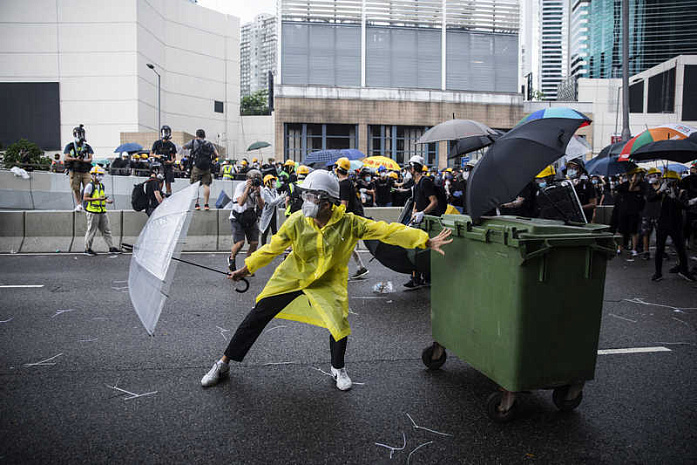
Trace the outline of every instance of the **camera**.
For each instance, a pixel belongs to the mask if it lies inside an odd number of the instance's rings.
[[[251,185],[254,187],[260,187],[262,184],[262,180],[256,177],[253,177],[251,181]]]

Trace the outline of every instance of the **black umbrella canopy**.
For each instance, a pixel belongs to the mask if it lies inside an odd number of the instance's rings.
[[[662,140],[649,143],[632,152],[630,156],[632,160],[637,161],[660,160],[668,160],[682,163],[686,163],[697,159],[697,133],[693,133],[688,138],[680,140]]]
[[[409,274],[413,271],[418,271],[426,274],[430,273],[430,249],[407,249],[394,245],[388,244],[375,240],[366,240],[364,243],[372,255],[384,266],[398,273]]]
[[[469,214],[477,219],[502,204],[513,200],[540,171],[564,155],[569,141],[579,127],[589,124],[590,120],[571,118],[543,118],[529,121],[519,125],[501,137],[489,147],[488,151],[475,167],[468,181],[466,202]]]
[[[619,156],[621,151],[624,146],[626,142],[622,141],[607,146],[602,149],[596,158],[601,159],[610,157],[615,156]]]
[[[492,130],[494,133],[483,136],[473,136],[457,140],[457,141],[450,150],[448,158],[455,158],[488,146],[493,143],[504,134],[502,131]]]

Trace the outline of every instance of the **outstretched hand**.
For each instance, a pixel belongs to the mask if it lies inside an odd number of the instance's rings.
[[[243,268],[236,270],[233,272],[228,274],[228,279],[230,279],[234,281],[239,281],[246,276],[249,275],[249,272],[246,265]]]
[[[452,238],[448,239],[452,232],[451,230],[446,228],[441,231],[438,235],[434,237],[429,239],[426,244],[427,247],[445,256],[445,253],[441,247],[452,242],[453,240]]]

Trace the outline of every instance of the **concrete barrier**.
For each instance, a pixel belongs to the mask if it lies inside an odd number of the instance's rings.
[[[21,252],[65,252],[69,251],[73,242],[74,234],[74,211],[25,211],[25,237],[21,248]]]
[[[71,247],[70,252],[83,252],[85,249],[85,237],[87,224],[86,213],[82,212],[75,212],[74,217],[74,239]],[[122,221],[123,211],[109,211],[105,214],[108,215],[114,246],[118,248],[120,247],[122,231]],[[92,249],[97,252],[108,252],[108,247],[101,234],[98,230],[93,241]]]
[[[25,211],[7,211],[5,212],[0,212],[0,253],[16,253],[20,251],[24,238],[24,233]]]
[[[229,218],[231,210],[227,209],[222,209],[218,211],[217,226],[217,244],[216,249],[219,251],[225,251],[229,252],[231,250],[232,244],[231,226]]]
[[[121,242],[133,245],[137,239],[148,218],[144,212],[137,212],[130,210],[124,210],[122,213],[122,225]]]
[[[217,251],[219,221],[218,220],[218,211],[214,208],[209,211],[194,211],[187,235],[184,242],[183,251]]]
[[[610,225],[611,223],[612,214],[614,206],[610,205],[608,206],[597,206],[595,214],[595,223],[600,224]]]

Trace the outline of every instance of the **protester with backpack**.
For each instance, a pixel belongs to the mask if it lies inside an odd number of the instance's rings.
[[[196,129],[196,138],[184,145],[183,148],[190,150],[193,167],[191,171],[190,183],[192,184],[198,181],[203,185],[204,201],[204,211],[210,210],[208,203],[210,194],[210,186],[212,182],[212,176],[211,171],[213,159],[218,157],[218,153],[213,144],[205,139],[206,135],[204,129]],[[194,209],[201,210],[198,200]]]
[[[110,204],[114,201],[105,195],[105,188],[102,182],[105,173],[104,169],[99,166],[95,166],[90,170],[91,180],[85,187],[82,196],[84,208],[87,219],[87,228],[85,236],[85,255],[96,256],[97,254],[92,248],[92,244],[97,230],[101,231],[104,239],[109,249],[109,254],[117,254],[121,252],[114,246],[110,226],[109,219],[106,213],[106,204]]]
[[[150,156],[158,160],[162,165],[163,174],[166,185],[167,195],[169,197],[172,193],[171,183],[174,182],[174,172],[173,168],[176,161],[176,156],[177,150],[176,146],[171,140],[172,136],[171,129],[167,124],[161,127],[161,139],[154,142],[150,152]]]
[[[84,125],[81,124],[73,129],[73,133],[74,141],[66,145],[64,152],[65,165],[69,171],[70,182],[76,204],[75,211],[83,211],[81,191],[91,182],[90,171],[92,167],[93,150],[90,145],[86,143],[86,134],[84,129]]]

